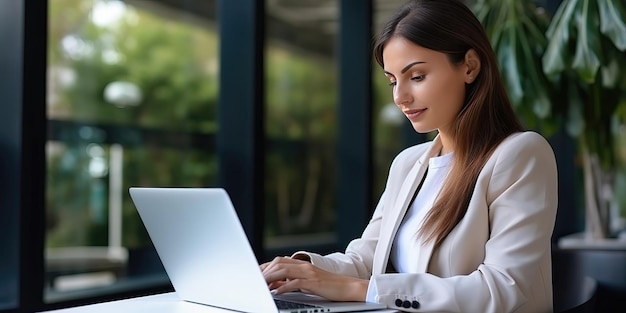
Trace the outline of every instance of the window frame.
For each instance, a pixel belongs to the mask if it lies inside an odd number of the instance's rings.
[[[47,120],[46,98],[47,88],[48,1],[26,0],[6,0],[1,3],[3,15],[0,21],[0,37],[5,48],[0,51],[0,61],[2,65],[0,93],[1,112],[0,135],[7,147],[3,164],[4,171],[0,176],[5,189],[0,224],[6,232],[1,243],[11,257],[2,259],[3,281],[15,299],[14,304],[9,304],[6,311],[40,311],[113,300],[168,291],[169,286],[156,286],[67,301],[44,303],[45,261],[45,210],[46,142],[55,136],[48,133],[50,127],[58,126],[57,122]],[[263,78],[265,1],[245,0],[240,1],[218,0],[217,5],[220,41],[220,69],[228,69],[220,72],[220,91],[218,121],[221,126],[215,137],[219,164],[218,182],[229,191],[259,261],[274,255],[276,251],[265,251],[263,243],[263,208],[256,205],[263,202],[263,152],[266,141],[263,134],[264,94]],[[371,213],[372,208],[370,179],[372,171],[371,150],[371,38],[372,0],[340,0],[339,68],[340,74],[339,86],[340,94],[338,109],[339,122],[338,153],[337,158],[340,170],[336,178],[340,183],[336,208],[338,220],[336,244],[321,247],[309,247],[320,252],[328,252],[344,248],[349,241],[360,235]],[[360,112],[354,115],[354,102],[359,102]],[[252,73],[242,79],[236,72]],[[354,212],[356,206],[364,209]]]
[[[6,43],[0,51],[0,104],[0,144],[2,144],[3,156],[0,163],[0,184],[3,188],[3,194],[0,198],[0,203],[3,208],[0,212],[0,227],[3,231],[0,240],[4,256],[0,260],[0,287],[2,298],[0,298],[0,310],[10,310],[15,309],[19,306],[20,270],[20,209],[21,201],[20,196],[22,188],[21,172],[23,147],[22,134],[22,93],[24,81],[21,68],[24,58],[22,53],[24,44],[24,5],[22,0],[8,0],[0,2],[0,39]]]

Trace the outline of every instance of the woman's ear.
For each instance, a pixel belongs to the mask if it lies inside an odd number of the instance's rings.
[[[465,74],[465,82],[468,84],[472,84],[480,72],[481,64],[480,58],[477,53],[474,49],[469,49],[466,53],[464,58]]]

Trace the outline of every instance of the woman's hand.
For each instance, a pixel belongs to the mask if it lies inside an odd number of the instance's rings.
[[[323,270],[316,266],[306,261],[298,260],[287,257],[276,257],[275,259],[260,266],[269,288],[279,294],[292,291],[300,290],[304,292],[314,294],[335,301],[365,301],[369,281],[348,276],[340,275]]]

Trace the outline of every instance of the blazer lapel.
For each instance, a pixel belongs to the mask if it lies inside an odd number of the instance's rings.
[[[428,267],[430,259],[432,255],[434,246],[434,242],[432,240],[428,242],[424,242],[420,240],[420,244],[421,244],[420,250],[417,262],[417,267],[416,271],[419,273],[423,273],[427,272]]]
[[[404,217],[410,203],[428,167],[428,163],[430,158],[437,155],[441,149],[441,143],[438,135],[437,136],[426,153],[421,156],[408,173],[394,201],[392,206],[388,208],[384,215],[387,220],[383,219],[383,224],[381,229],[377,248],[374,255],[372,274],[380,274],[385,272],[388,265],[389,256],[391,247],[398,228]],[[419,265],[421,270],[423,261],[427,264],[432,252],[432,246],[420,255]]]

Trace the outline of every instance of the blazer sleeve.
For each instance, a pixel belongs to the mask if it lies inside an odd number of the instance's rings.
[[[549,257],[552,233],[556,216],[557,196],[557,171],[553,151],[545,139],[536,133],[528,132],[502,143],[483,168],[468,210],[477,203],[486,203],[488,207],[489,236],[484,247],[484,260],[472,273],[447,277],[441,277],[428,273],[381,274],[372,276],[377,289],[376,302],[384,303],[391,307],[397,307],[394,303],[400,299],[419,302],[418,308],[401,308],[409,312],[514,312],[528,301],[533,292],[551,291],[551,286],[540,285],[540,291],[534,290],[541,275],[550,275],[550,270],[541,273],[540,264]]]
[[[374,253],[378,241],[378,237],[382,220],[383,207],[381,199],[378,204],[367,226],[360,237],[351,241],[348,245],[344,253],[339,252],[326,255],[303,251],[298,251],[291,256],[296,258],[300,255],[305,255],[309,257],[311,263],[327,271],[359,278],[364,279],[369,279],[371,275]],[[385,196],[384,192],[381,198]]]
[[[305,251],[298,251],[291,256],[297,258],[305,254],[310,259],[311,263],[325,270],[336,273],[364,279],[370,279],[372,272],[373,260],[377,244],[385,210],[385,204],[389,202],[387,198],[392,196],[389,190],[397,190],[399,184],[421,154],[429,147],[430,143],[423,143],[408,148],[399,153],[392,162],[384,191],[381,196],[372,216],[368,224],[360,237],[351,241],[343,253],[334,253],[326,255],[322,255]]]

